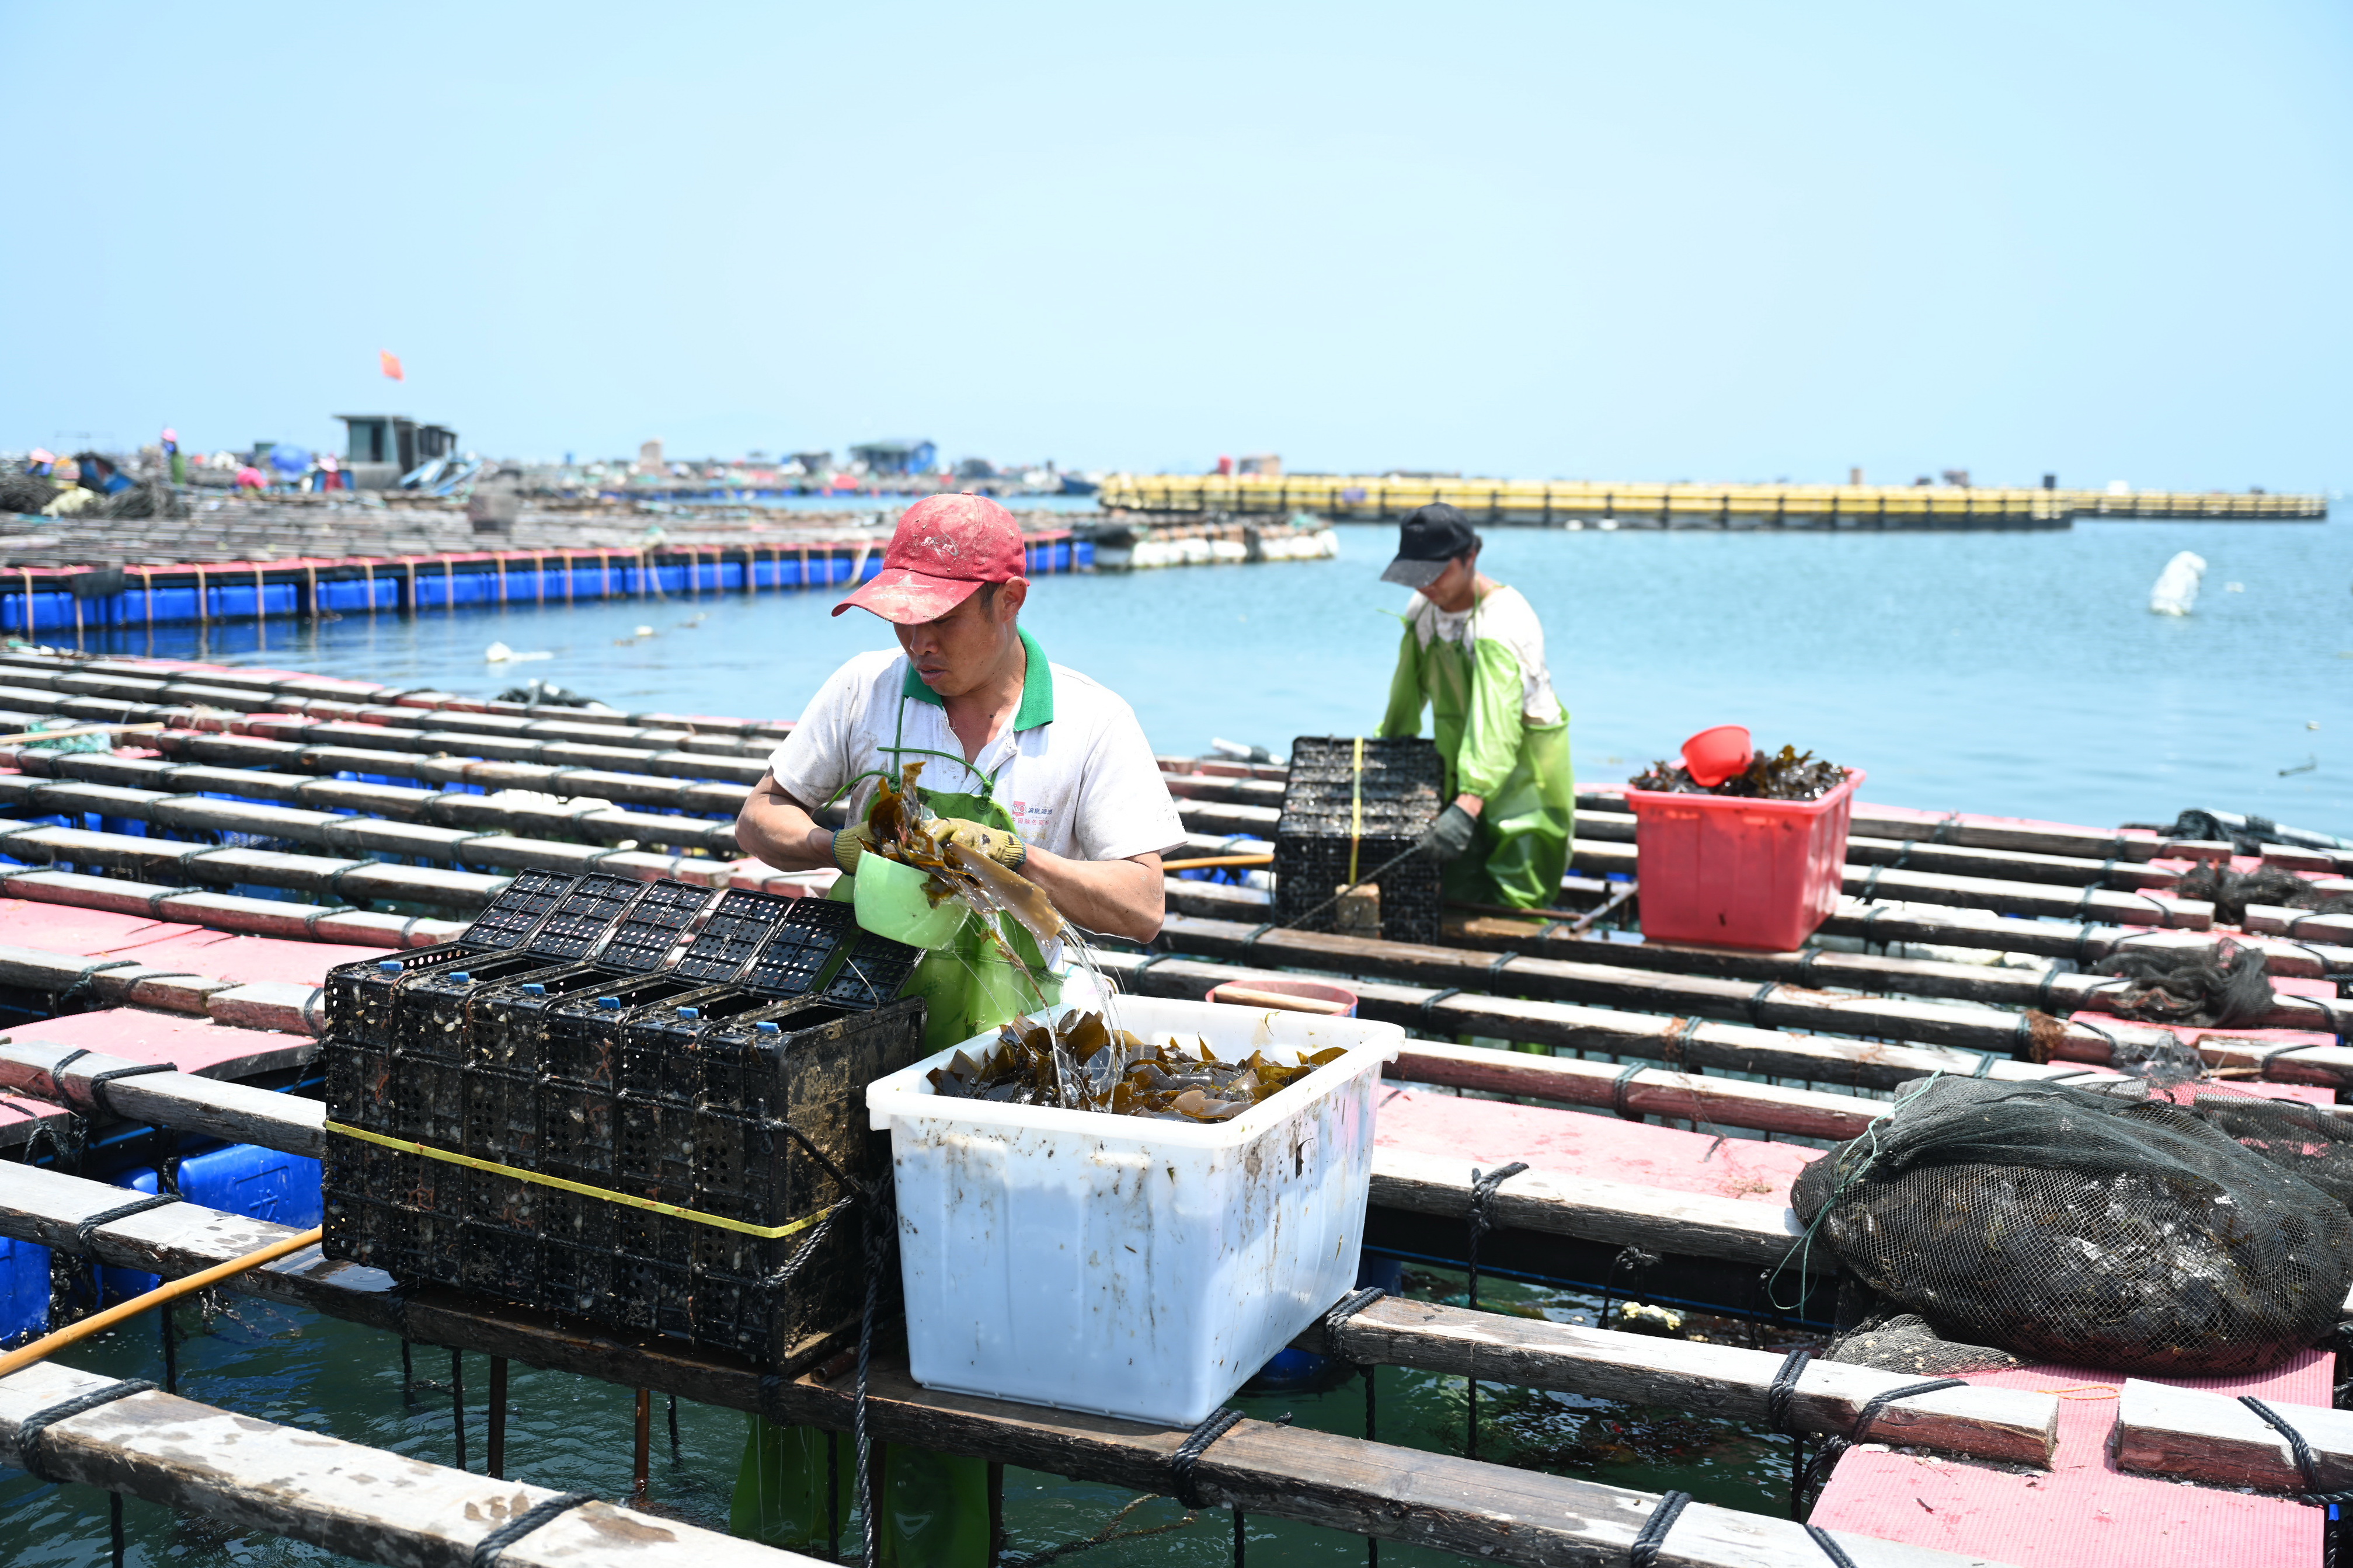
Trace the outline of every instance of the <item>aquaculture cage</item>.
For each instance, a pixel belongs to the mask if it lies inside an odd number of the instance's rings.
[[[1288,924],[1330,900],[1338,890],[1378,870],[1371,885],[1378,889],[1380,937],[1392,942],[1433,942],[1440,938],[1442,899],[1438,864],[1416,855],[1390,866],[1423,836],[1442,807],[1443,765],[1433,742],[1419,738],[1299,737],[1293,742],[1282,809],[1275,833],[1275,921]],[[1338,905],[1300,921],[1300,930],[1328,931],[1343,929]]]
[[[457,1286],[619,1327],[670,1334],[788,1367],[803,1364],[855,1320],[863,1286],[850,1187],[877,1178],[886,1160],[858,1112],[864,1085],[921,1055],[922,1003],[892,1001],[920,954],[856,930],[849,905],[733,889],[718,897],[688,884],[589,877],[556,889],[526,889],[546,904],[508,948],[471,945],[472,927],[437,963],[352,965],[329,999],[329,1140],[325,1163],[327,1253],[383,1268],[399,1279]]]

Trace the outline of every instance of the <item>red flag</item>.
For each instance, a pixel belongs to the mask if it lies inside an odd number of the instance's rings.
[[[390,352],[380,351],[379,356],[382,372],[385,377],[397,381],[405,381],[405,374],[400,359]]]

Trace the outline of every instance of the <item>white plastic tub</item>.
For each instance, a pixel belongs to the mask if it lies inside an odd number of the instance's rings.
[[[1207,1004],[1121,997],[1113,1022],[1149,1039],[1206,1040],[1221,1059],[1263,1049],[1282,1060],[1342,1046],[1347,1053],[1227,1123],[1198,1124],[937,1097],[925,1076],[960,1047],[977,1058],[995,1049],[994,1032],[873,1082],[867,1092],[871,1125],[892,1135],[912,1373],[923,1386],[1176,1426],[1197,1425],[1355,1284],[1364,1226],[1380,1065],[1397,1058],[1404,1034],[1394,1025]]]

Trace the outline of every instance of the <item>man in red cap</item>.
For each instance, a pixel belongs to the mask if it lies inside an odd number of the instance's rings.
[[[852,658],[818,692],[740,813],[736,835],[744,850],[785,871],[839,867],[845,893],[871,842],[863,823],[881,775],[921,761],[920,799],[940,832],[1015,870],[1042,889],[1066,919],[1090,930],[1146,942],[1159,932],[1165,908],[1160,857],[1185,836],[1150,747],[1127,703],[1087,677],[1049,661],[1017,620],[1028,591],[1021,533],[1011,513],[987,498],[951,493],[919,500],[900,520],[878,576],[842,600],[892,622],[900,647]],[[992,1560],[986,1465],[893,1445],[888,1458],[889,1497],[877,1504],[886,1558],[932,1568],[984,1568]],[[986,1032],[1055,994],[1034,942],[1018,928],[1003,933],[1030,973],[1019,975],[976,921],[966,921],[948,948],[924,955],[907,989],[927,999],[926,1047],[936,1049]],[[822,1546],[827,1536],[826,1447],[813,1428],[773,1426],[755,1419],[734,1507],[738,1531],[782,1547]],[[817,825],[812,812],[848,791],[849,824],[837,832]]]
[[[1157,934],[1165,911],[1160,853],[1183,842],[1183,831],[1149,745],[1127,703],[1084,675],[1050,662],[1017,620],[1028,591],[1020,529],[1009,511],[985,497],[951,493],[920,500],[902,517],[877,577],[843,599],[835,615],[855,605],[893,623],[901,651],[863,654],[845,664],[819,690],[739,815],[738,841],[747,852],[783,870],[836,867],[852,878],[870,842],[863,821],[880,774],[920,760],[923,804],[966,848],[987,854],[1041,888],[1065,918],[1088,930],[1145,942]],[[1005,1020],[979,1016],[957,996],[921,984],[934,1005],[929,1035],[949,1045]],[[838,832],[818,826],[812,812],[849,790],[849,825]],[[935,959],[925,968],[964,970]]]

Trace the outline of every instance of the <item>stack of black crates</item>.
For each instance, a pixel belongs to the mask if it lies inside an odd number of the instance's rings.
[[[864,1292],[860,1215],[847,1200],[888,1172],[887,1142],[865,1127],[865,1085],[921,1058],[923,1004],[895,998],[921,953],[857,929],[849,904],[732,889],[719,896],[684,882],[524,872],[453,942],[336,968],[328,978],[328,1117],[343,1126],[567,1184],[562,1186],[331,1132],[324,1169],[327,1255],[380,1267],[399,1279],[456,1286],[616,1327],[673,1335],[797,1371],[855,1328]],[[615,1193],[792,1234],[770,1238],[583,1192]]]
[[[1443,765],[1432,741],[1418,738],[1300,737],[1293,742],[1282,808],[1276,832],[1274,919],[1285,926],[1331,900],[1335,892],[1405,853],[1425,834],[1442,806]],[[1382,939],[1423,944],[1439,941],[1442,906],[1439,866],[1415,855],[1382,871],[1371,883],[1378,889]],[[1299,922],[1298,930],[1329,931],[1337,929],[1337,905]]]

